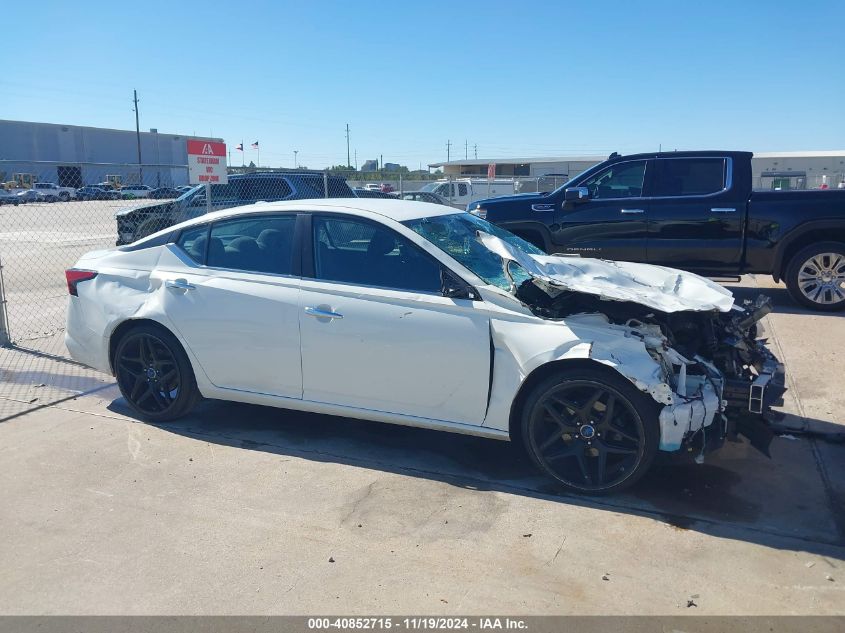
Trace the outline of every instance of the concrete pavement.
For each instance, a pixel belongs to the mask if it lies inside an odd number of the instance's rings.
[[[845,614],[845,446],[818,438],[775,438],[769,460],[744,444],[730,444],[700,465],[664,465],[629,493],[600,499],[561,495],[506,443],[337,418],[218,402],[204,402],[191,417],[170,425],[153,426],[133,419],[109,377],[65,362],[16,350],[0,350],[0,465],[5,476],[0,492],[0,614],[302,614],[306,613],[547,614]],[[784,423],[821,432],[841,431],[838,350],[845,335],[843,317],[804,315],[778,299],[778,311],[767,320],[791,376]],[[762,282],[746,278],[737,294],[751,296]]]

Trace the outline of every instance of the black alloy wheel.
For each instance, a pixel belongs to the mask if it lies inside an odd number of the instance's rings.
[[[523,439],[528,453],[538,466],[570,490],[595,494],[615,492],[633,484],[647,471],[657,451],[659,438],[656,403],[633,387],[627,380],[600,371],[586,370],[571,374],[555,376],[537,386],[527,400],[523,420]]]
[[[182,416],[190,410],[198,399],[198,393],[192,369],[184,351],[173,335],[162,329],[144,325],[131,330],[119,341],[114,357],[114,369],[120,391],[132,408],[145,418],[154,421],[167,421]]]

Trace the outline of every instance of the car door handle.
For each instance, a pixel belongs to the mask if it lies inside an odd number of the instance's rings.
[[[645,211],[642,209],[621,209],[620,212],[622,214],[643,214]]]
[[[709,209],[713,213],[732,213],[736,212],[736,208],[721,207],[717,207]]]
[[[191,290],[195,288],[195,286],[187,281],[188,280],[181,278],[176,279],[169,279],[165,281],[165,287],[172,289],[182,290],[184,291]]]
[[[304,310],[307,315],[319,318],[338,319],[342,319],[343,315],[339,313],[329,310],[313,307],[305,307]]]

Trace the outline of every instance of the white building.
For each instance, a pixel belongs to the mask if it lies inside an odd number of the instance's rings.
[[[140,133],[141,166],[138,165],[138,137],[134,130],[120,130],[48,123],[0,120],[0,182],[8,181],[16,173],[34,174],[39,181],[56,183],[60,186],[75,187],[102,182],[108,174],[120,176],[123,183],[141,183],[153,186],[180,186],[188,183],[187,159],[187,140],[194,139],[222,142],[222,139],[161,133],[154,129]]]
[[[830,188],[845,187],[845,150],[773,152],[755,153],[752,162],[753,187],[757,189],[785,189]],[[429,168],[441,168],[445,176],[466,176],[487,177],[489,164],[495,164],[496,175],[505,177],[534,178],[542,176],[550,176],[571,178],[607,158],[602,155],[584,156],[530,157],[459,160],[429,164]]]

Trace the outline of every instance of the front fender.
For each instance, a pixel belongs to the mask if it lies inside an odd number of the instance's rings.
[[[548,363],[570,360],[592,360],[614,369],[662,406],[674,404],[674,396],[663,366],[650,355],[644,339],[634,334],[630,327],[610,324],[602,314],[572,316],[562,321],[542,321],[530,322],[493,319],[491,323],[491,333],[494,349],[494,362],[490,404],[485,425],[505,430],[509,428],[510,407],[528,377],[535,371]]]

